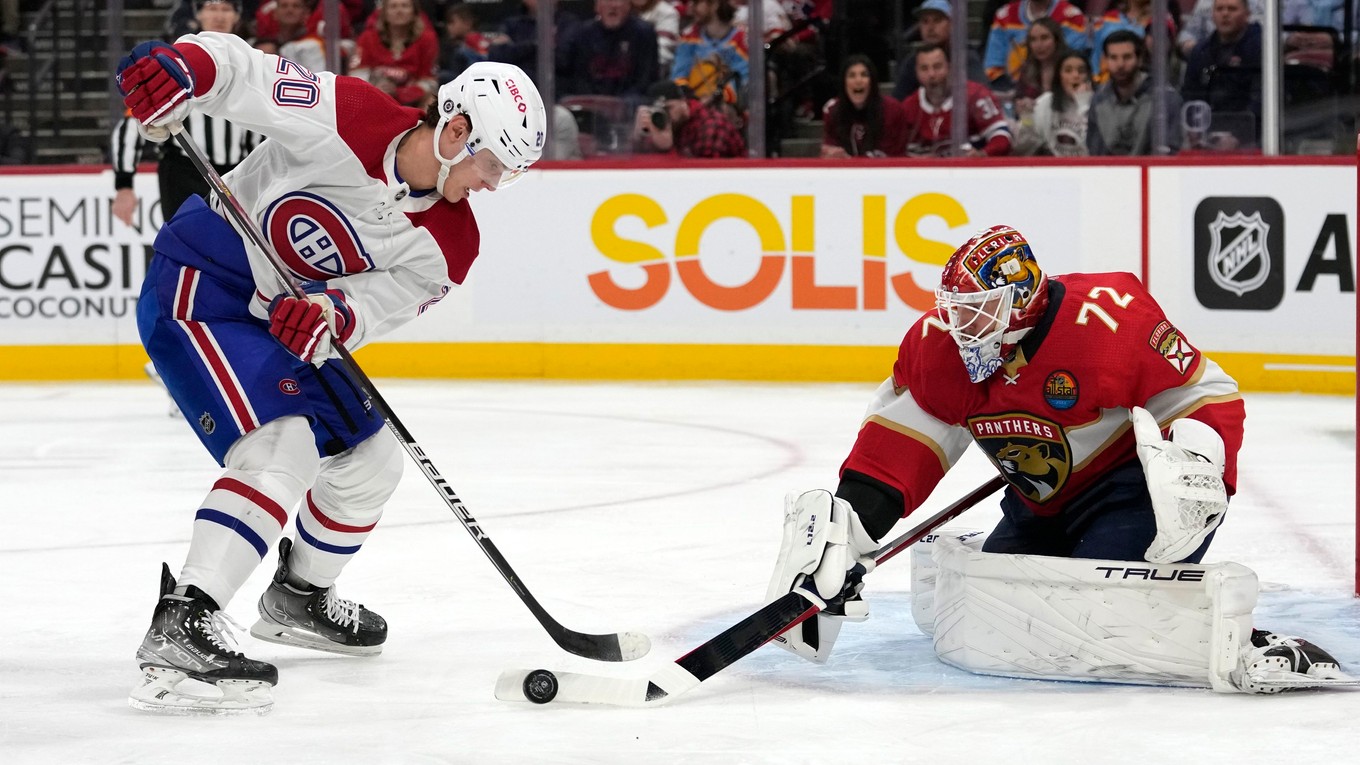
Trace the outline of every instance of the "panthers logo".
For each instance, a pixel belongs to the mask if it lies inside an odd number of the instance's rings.
[[[1006,475],[1007,480],[1029,498],[1035,501],[1042,501],[1055,493],[1065,480],[1068,470],[1067,462],[1054,456],[1051,444],[1006,443],[993,457]]]
[[[968,423],[975,440],[989,456],[1011,486],[1032,502],[1043,503],[1049,500],[1061,490],[1071,473],[1070,450],[1061,426],[1026,413],[974,418]]]
[[[993,289],[1010,284],[1015,286],[1012,308],[1023,308],[1029,303],[1039,282],[1041,272],[1032,257],[1026,257],[1026,253],[1020,248],[1011,248],[995,259],[990,277]]]

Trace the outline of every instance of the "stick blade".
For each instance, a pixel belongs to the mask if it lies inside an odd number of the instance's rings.
[[[646,656],[651,648],[650,638],[645,634],[638,632],[630,632],[602,634],[584,634],[564,630],[564,632],[551,635],[562,649],[575,655],[594,660],[610,662],[633,661]]]

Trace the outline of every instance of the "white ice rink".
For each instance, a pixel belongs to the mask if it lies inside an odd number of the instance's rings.
[[[166,396],[149,383],[0,386],[0,763],[745,763],[1194,763],[1350,763],[1360,756],[1360,690],[1253,697],[1204,691],[983,678],[942,665],[910,620],[906,556],[887,564],[868,580],[872,619],[845,627],[829,665],[819,667],[767,646],[664,708],[639,710],[498,702],[491,693],[502,668],[532,666],[641,676],[676,658],[760,605],[777,546],[785,490],[833,485],[873,385],[609,384],[379,381],[385,395],[530,588],[561,622],[580,631],[641,630],[654,638],[652,654],[633,665],[607,666],[566,655],[551,642],[412,465],[378,529],[340,581],[340,592],[381,612],[392,626],[385,653],[371,660],[312,653],[241,638],[247,654],[278,664],[281,677],[270,716],[217,719],[164,718],[129,710],[125,697],[139,676],[132,657],[152,614],[161,560],[177,572],[187,549],[192,515],[218,471],[182,420],[166,417]],[[1350,596],[1354,573],[1355,402],[1352,398],[1250,394],[1239,492],[1208,560],[1235,560],[1256,570],[1263,583],[1258,624],[1308,637],[1360,672],[1360,602]],[[988,478],[986,461],[971,452],[929,501],[936,509]],[[247,627],[274,564],[273,552],[226,610]],[[958,519],[953,528],[989,528],[999,516],[993,499]]]

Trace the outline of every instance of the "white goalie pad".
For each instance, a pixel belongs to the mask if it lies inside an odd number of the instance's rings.
[[[944,535],[931,533],[912,545],[910,550],[912,618],[923,634],[933,637],[935,620],[935,590],[939,568],[933,556],[936,542]],[[987,533],[980,530],[954,530],[947,535],[972,549],[980,551]]]
[[[1257,601],[1258,581],[1252,570],[1232,562],[1207,565],[1167,564],[983,553],[956,537],[944,535],[931,544],[936,568],[931,611],[916,618],[932,627],[935,651],[942,661],[971,672],[1012,677],[1211,688],[1225,693],[1238,691],[1229,678],[1251,636],[1251,615]],[[913,600],[920,598],[913,573]]]

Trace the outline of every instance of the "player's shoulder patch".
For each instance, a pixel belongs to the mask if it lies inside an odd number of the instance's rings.
[[[1184,376],[1194,367],[1194,362],[1198,355],[1197,350],[1189,344],[1175,327],[1168,320],[1162,320],[1153,329],[1148,338],[1148,345],[1166,360],[1180,374]]]

